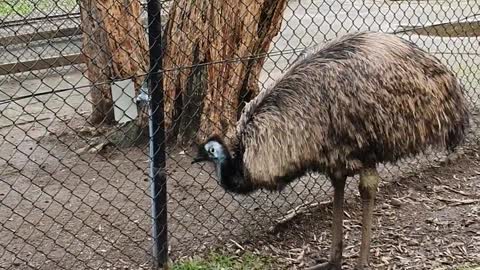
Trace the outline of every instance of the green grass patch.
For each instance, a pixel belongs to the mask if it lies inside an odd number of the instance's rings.
[[[474,265],[470,264],[468,265],[467,265],[456,268],[456,270],[480,270],[480,265]]]
[[[6,17],[17,16],[26,17],[34,13],[41,15],[47,15],[54,12],[59,13],[68,13],[74,10],[77,5],[76,0],[14,0],[0,0],[0,17]]]
[[[208,255],[204,257],[195,257],[181,260],[174,263],[171,268],[173,270],[265,270],[274,269],[273,265],[274,261],[272,258],[262,256],[247,252],[239,256],[235,255],[212,252]]]

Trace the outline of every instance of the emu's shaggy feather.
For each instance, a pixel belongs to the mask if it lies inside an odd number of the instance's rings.
[[[305,53],[276,83],[263,91],[245,107],[238,123],[233,148],[235,158],[243,170],[243,176],[255,186],[270,189],[280,188],[306,171],[316,171],[330,174],[341,170],[349,175],[358,173],[362,168],[370,167],[379,162],[390,162],[419,153],[428,147],[452,149],[463,140],[469,117],[461,85],[452,73],[437,59],[422,50],[414,44],[393,35],[373,32],[361,32],[343,36]]]

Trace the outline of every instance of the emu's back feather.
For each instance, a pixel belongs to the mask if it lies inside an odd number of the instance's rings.
[[[306,170],[322,171],[327,173],[342,170],[353,173],[366,166],[372,166],[378,162],[393,162],[401,158],[416,154],[428,147],[452,148],[462,141],[469,116],[461,85],[451,71],[438,60],[411,43],[393,35],[373,32],[362,32],[343,36],[307,52],[273,85],[263,91],[245,107],[237,126],[237,155],[242,155],[245,176],[258,185],[275,188],[282,181],[289,182]]]

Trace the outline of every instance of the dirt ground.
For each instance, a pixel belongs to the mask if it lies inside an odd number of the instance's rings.
[[[125,148],[110,147],[99,154],[81,151],[91,140],[104,135],[84,129],[90,106],[81,91],[69,91],[3,105],[0,132],[0,269],[130,269],[149,268],[151,261],[151,203],[148,176],[148,146]],[[277,228],[278,234],[268,233],[291,210],[306,204],[320,203],[331,199],[331,186],[324,177],[316,175],[304,176],[280,193],[257,192],[249,196],[232,195],[224,192],[217,184],[210,165],[190,165],[192,152],[172,147],[168,150],[167,169],[168,177],[169,249],[172,260],[200,253],[212,248],[227,249],[234,242],[259,249],[263,253],[281,258],[290,258],[282,264],[294,269],[324,258],[328,249],[330,208],[309,209],[282,227]],[[478,221],[478,202],[454,207],[447,201],[438,201],[437,196],[477,200],[475,196],[464,196],[449,189],[438,189],[441,184],[467,194],[478,194],[478,181],[473,178],[478,160],[475,155],[468,155],[448,166],[441,163],[446,157],[441,153],[432,153],[392,165],[378,167],[384,180],[377,204],[375,238],[372,249],[376,254],[374,264],[391,263],[392,269],[436,269],[422,264],[433,264],[441,260],[448,264],[474,261],[478,254],[471,241],[478,241],[478,227],[473,227],[476,235],[458,224]],[[345,224],[348,231],[346,246],[347,265],[352,263],[358,244],[359,215],[355,180],[349,182],[347,211],[350,216]],[[472,109],[472,127],[468,146],[478,145],[480,114]],[[389,206],[391,198],[401,198],[399,208]],[[24,82],[23,86],[38,87],[39,82],[33,79]],[[69,74],[70,81],[78,81],[78,76]],[[471,181],[459,186],[464,176]],[[59,79],[54,77],[48,82],[54,85]],[[423,189],[418,183],[428,184]],[[245,244],[245,239],[256,240]],[[431,218],[430,223],[425,221],[427,216]],[[413,193],[407,196],[410,187]]]
[[[10,79],[0,78],[0,101],[19,98],[12,102],[0,102],[0,269],[148,269],[151,263],[151,204],[148,174],[148,146],[118,149],[110,147],[103,152],[93,153],[80,151],[93,139],[100,136],[85,129],[85,120],[91,109],[88,99],[89,83],[84,76],[82,67],[71,66],[43,71],[11,75]],[[168,175],[169,251],[173,260],[215,248],[237,252],[238,246],[276,257],[279,269],[301,269],[325,258],[328,253],[331,215],[330,205],[321,203],[331,199],[331,186],[324,177],[316,175],[303,177],[280,193],[257,192],[248,197],[225,193],[217,184],[210,165],[190,165],[190,150],[173,147],[168,150],[167,171]],[[380,269],[446,269],[450,266],[467,262],[479,262],[479,207],[479,161],[474,149],[450,164],[443,164],[444,154],[431,154],[380,168],[383,180],[376,207],[373,245],[373,265]],[[274,80],[295,56],[293,49],[302,48],[352,29],[393,30],[399,25],[422,24],[452,17],[450,13],[468,15],[478,13],[478,4],[473,0],[451,3],[447,9],[441,3],[390,1],[315,1],[307,5],[301,1],[292,1],[285,14],[285,23],[275,41],[274,51],[278,52],[266,61],[261,77],[265,83]],[[450,64],[466,84],[468,99],[479,108],[478,39],[411,36],[415,41]],[[345,255],[347,268],[352,265],[358,250],[360,213],[356,183],[353,179],[347,190]],[[79,40],[59,40],[40,46],[16,46],[0,52],[16,59],[20,57],[51,57],[53,53],[73,53],[79,50]],[[278,221],[293,209],[317,203],[323,206],[300,208],[307,210],[280,226]],[[477,145],[480,137],[478,113],[475,117],[474,141],[468,145]],[[32,94],[43,94],[35,97],[27,97]]]
[[[397,180],[382,184],[379,189],[374,215],[374,225],[371,249],[371,269],[454,269],[466,265],[480,266],[480,165],[479,147],[470,150],[453,162],[444,162],[439,165]],[[328,255],[330,240],[331,204],[324,206],[314,207],[277,227],[269,234],[251,241],[240,242],[236,245],[230,245],[230,249],[239,250],[239,246],[245,249],[257,251],[263,255],[269,255],[276,258],[278,269],[300,269],[326,260]],[[361,212],[359,195],[346,199],[344,230],[345,234],[344,269],[352,269],[357,257],[360,241]]]
[[[41,121],[0,129],[3,140],[0,162],[0,199],[2,203],[0,210],[0,269],[131,269],[148,268],[151,262],[150,213],[150,198],[147,147],[118,149],[111,147],[100,153],[79,153],[96,134],[84,131],[84,115],[77,114],[74,118]],[[168,154],[167,170],[168,176],[169,247],[172,260],[200,253],[212,248],[227,248],[235,242],[285,260],[284,264],[294,269],[324,258],[328,249],[330,213],[329,206],[309,210],[283,225],[275,227],[283,216],[288,215],[290,210],[308,203],[328,201],[331,197],[330,183],[320,176],[310,176],[300,179],[281,193],[257,192],[250,196],[232,195],[224,192],[217,184],[210,165],[190,166],[190,152],[172,147]],[[374,265],[390,265],[391,269],[431,269],[435,266],[478,261],[479,247],[473,244],[479,240],[479,212],[478,193],[480,177],[477,155],[469,153],[451,164],[442,164],[443,156],[437,154],[411,160],[397,166],[379,167],[385,181],[380,190],[375,216],[376,220],[373,244]],[[359,209],[355,178],[347,189],[346,252],[347,264],[351,264],[358,248]],[[276,233],[269,233],[271,227]]]
[[[54,269],[65,268],[86,269],[101,269],[113,267],[140,267],[149,265],[151,256],[150,219],[150,194],[148,178],[148,165],[147,146],[118,149],[110,147],[99,153],[81,152],[87,143],[101,134],[94,134],[84,129],[85,117],[78,113],[71,118],[42,120],[0,129],[2,140],[0,156],[0,198],[2,205],[0,209],[0,269]],[[324,181],[300,181],[292,188],[281,194],[261,193],[246,197],[227,194],[216,184],[210,167],[190,166],[191,157],[180,149],[171,149],[168,154],[167,168],[168,180],[169,244],[172,258],[199,252],[224,242],[230,238],[242,237],[249,233],[254,233],[270,223],[274,224],[274,218],[294,205],[326,193],[328,188]]]

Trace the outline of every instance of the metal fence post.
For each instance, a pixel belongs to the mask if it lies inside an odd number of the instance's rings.
[[[154,269],[167,269],[168,253],[167,224],[167,199],[165,166],[166,164],[165,143],[164,112],[163,77],[162,70],[162,48],[161,5],[159,0],[149,0],[147,6],[148,18],[150,54],[150,71],[149,75],[150,91],[150,115],[149,119],[150,125],[150,155],[151,165],[150,169],[151,177],[152,209],[152,235],[153,243]]]

